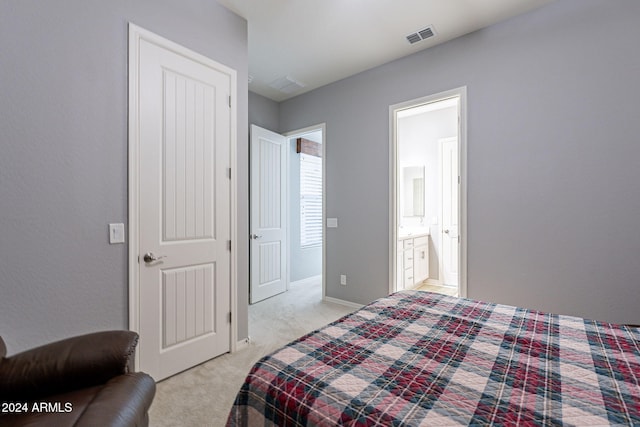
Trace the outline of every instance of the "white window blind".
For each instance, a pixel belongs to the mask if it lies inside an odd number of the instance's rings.
[[[322,158],[314,156],[308,154],[300,153],[300,203],[301,247],[305,248],[322,245]]]

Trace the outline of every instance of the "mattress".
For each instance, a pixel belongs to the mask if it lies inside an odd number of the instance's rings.
[[[379,426],[535,425],[640,425],[640,330],[630,327],[419,291],[402,291],[381,299],[291,343],[256,363],[236,397],[227,422],[227,426]]]

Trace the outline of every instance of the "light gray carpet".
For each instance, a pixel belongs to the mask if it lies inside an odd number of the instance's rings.
[[[310,283],[303,285],[292,286],[289,291],[253,305],[249,307],[249,333],[251,340],[249,347],[232,354],[226,354],[161,382],[157,384],[157,392],[150,411],[150,425],[154,427],[179,427],[224,426],[229,411],[235,397],[252,365],[262,357],[272,352],[286,343],[353,311],[353,308],[321,301],[321,283]]]

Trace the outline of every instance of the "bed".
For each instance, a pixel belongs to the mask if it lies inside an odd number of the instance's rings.
[[[291,343],[255,364],[237,395],[227,421],[227,426],[378,426],[529,425],[640,425],[640,330],[635,328],[419,291],[402,291],[381,299]]]

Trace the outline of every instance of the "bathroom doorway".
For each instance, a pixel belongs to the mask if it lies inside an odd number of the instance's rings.
[[[466,216],[465,177],[466,173],[465,88],[450,91],[396,105],[390,107],[391,125],[391,227],[391,263],[390,291],[417,289],[457,296],[466,296],[466,243],[465,222]]]

